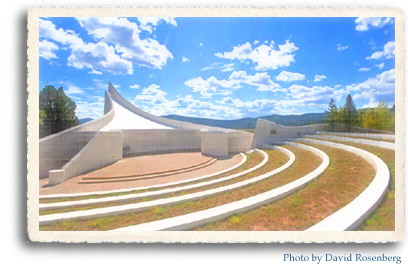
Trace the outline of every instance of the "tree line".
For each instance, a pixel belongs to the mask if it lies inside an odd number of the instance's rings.
[[[75,114],[76,105],[65,93],[62,87],[57,89],[53,86],[47,86],[41,90],[39,96],[39,130],[40,138],[53,134],[54,134],[74,126],[78,125],[78,119]]]
[[[326,122],[327,122],[327,131],[335,131],[344,128],[348,132],[350,132],[354,126],[371,129],[390,131],[395,131],[395,104],[391,109],[384,101],[380,101],[374,108],[366,108],[357,110],[354,102],[350,94],[347,97],[345,105],[339,108],[338,109],[333,98],[331,100],[328,106]]]

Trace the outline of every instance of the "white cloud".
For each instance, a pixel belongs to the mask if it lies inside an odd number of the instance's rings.
[[[349,46],[348,45],[342,46],[341,44],[337,44],[336,46],[338,51],[342,51],[346,50]]]
[[[183,56],[182,57],[182,61],[183,63],[188,62],[191,60]]]
[[[358,70],[358,71],[362,72],[366,72],[371,70],[372,69],[365,67],[363,67]]]
[[[139,89],[140,87],[140,85],[136,84],[132,85],[129,87],[132,89]]]
[[[224,64],[219,62],[215,62],[208,66],[201,69],[201,71],[211,70],[213,69],[217,69],[221,71],[222,72],[230,72],[235,70],[235,65],[234,63]]]
[[[212,76],[207,79],[204,79],[201,77],[191,79],[185,82],[185,85],[192,88],[194,92],[199,92],[202,96],[206,97],[210,97],[213,95],[230,95],[233,91],[238,89],[242,87],[242,84],[246,84],[250,86],[256,86],[258,91],[271,91],[275,92],[281,90],[279,84],[273,82],[270,76],[265,72],[261,73],[257,73],[254,75],[249,75],[244,71],[235,71],[231,73],[228,79],[218,80],[216,77]]]
[[[356,26],[356,30],[359,31],[366,31],[370,29],[371,28],[381,28],[388,24],[394,23],[392,18],[376,17],[360,17],[355,20]]]
[[[346,94],[347,93],[354,93],[356,94],[352,97],[356,100],[361,99],[369,99],[369,105],[376,105],[381,99],[389,104],[394,104],[395,100],[395,69],[391,69],[366,80],[367,81],[346,86],[344,90]]]
[[[57,29],[55,25],[51,21],[40,19],[40,38],[44,38],[52,40],[68,46],[71,49],[71,53],[68,58],[68,65],[80,69],[86,68],[91,72],[94,70],[98,72],[105,71],[115,74],[133,74],[133,67],[131,62],[121,58],[120,56],[115,53],[115,48],[103,42],[95,43],[86,43],[71,31],[66,31],[61,28]]]
[[[76,86],[72,85],[68,85],[66,89],[64,89],[65,94],[70,95],[68,96],[75,94],[84,94],[84,91],[80,88]]]
[[[54,59],[52,58],[57,59],[57,57],[55,51],[59,50],[59,47],[54,43],[45,40],[41,40],[39,44],[39,56],[47,60]]]
[[[145,89],[141,94],[136,96],[132,103],[155,115],[160,115],[175,114],[195,117],[214,118],[235,118],[243,116],[238,109],[226,106],[215,104],[208,101],[203,101],[193,98],[192,95],[187,95],[183,97],[178,97],[173,100],[166,99],[166,93],[159,89],[157,85],[154,84]],[[160,97],[160,101],[156,99]]]
[[[89,73],[91,74],[102,75],[102,72],[98,71],[94,69],[92,69]]]
[[[94,39],[112,44],[117,52],[124,59],[129,60],[134,64],[150,68],[159,69],[166,65],[168,59],[173,59],[173,56],[164,45],[160,44],[157,40],[150,38],[141,39],[139,35],[141,31],[136,24],[131,22],[125,18],[77,18],[80,24]]]
[[[327,76],[323,75],[315,75],[314,82],[320,82],[322,80],[327,78]]]
[[[57,28],[50,20],[39,19],[40,29],[40,39],[52,40],[63,45],[71,51],[71,53],[68,58],[68,65],[80,69],[88,69],[90,73],[98,74],[102,72],[108,72],[120,75],[133,74],[133,64],[150,68],[159,69],[166,65],[168,59],[173,59],[172,55],[164,45],[160,44],[157,40],[150,38],[141,39],[140,34],[141,31],[136,23],[131,22],[125,18],[76,18],[82,28],[86,30],[89,35],[98,42],[85,43],[73,30],[65,30],[61,28]],[[53,56],[50,54],[42,53],[45,56]],[[168,23],[175,23],[171,18]],[[47,47],[43,43],[43,50]]]
[[[77,106],[76,111],[76,115],[79,119],[86,118],[92,118],[94,119],[102,116],[103,115],[104,105],[104,98],[99,96],[89,96],[87,101],[83,100],[78,100],[75,102]]]
[[[276,75],[276,80],[278,81],[291,82],[295,81],[304,80],[305,79],[305,75],[300,73],[295,73],[286,71],[282,71],[277,77]]]
[[[155,84],[153,84],[146,88],[143,88],[141,94],[138,95],[134,98],[140,101],[145,102],[156,104],[167,102],[167,101],[166,97],[167,93],[160,89],[159,90],[160,86]]]
[[[252,47],[251,43],[247,42],[244,44],[233,47],[231,52],[217,53],[214,55],[218,57],[231,60],[238,60],[243,61],[247,60],[252,61],[252,63],[256,64],[255,69],[258,70],[273,70],[284,66],[288,66],[292,63],[295,62],[294,57],[295,56],[294,52],[298,50],[294,43],[287,40],[285,44],[281,45],[278,45],[278,49],[274,47],[274,43],[272,40],[269,45],[263,44],[253,48]]]
[[[374,59],[390,59],[395,57],[395,42],[390,41],[384,45],[384,50],[375,52],[370,56],[368,57],[365,58],[369,60]]]
[[[177,26],[177,23],[174,18],[168,17],[139,17],[137,18],[140,24],[140,29],[143,30],[147,31],[150,33],[152,33],[155,29],[156,25],[157,27],[159,23],[165,23],[170,24],[174,26]]]
[[[380,69],[380,70],[384,68],[385,65],[383,61],[382,63],[381,63],[377,65],[374,65]]]

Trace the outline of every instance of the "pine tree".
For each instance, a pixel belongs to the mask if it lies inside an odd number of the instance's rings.
[[[346,102],[343,108],[340,109],[341,122],[344,124],[347,131],[350,132],[353,125],[354,126],[357,122],[357,112],[356,107],[350,94],[347,97]]]
[[[329,104],[328,109],[326,112],[327,116],[326,120],[327,122],[327,130],[330,131],[334,131],[337,121],[338,111],[337,106],[336,106],[333,98],[331,98],[331,100]]]
[[[48,135],[53,134],[71,127],[78,125],[78,120],[75,114],[76,105],[64,92],[62,86],[58,90],[51,86],[47,86],[40,92],[39,99],[39,109],[42,114],[42,118],[40,121],[42,125],[40,123],[40,138]]]

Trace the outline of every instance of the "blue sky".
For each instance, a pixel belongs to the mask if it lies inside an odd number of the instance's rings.
[[[124,97],[141,108],[156,115],[175,114],[189,116],[222,119],[236,119],[246,117],[256,117],[273,114],[299,114],[325,111],[330,98],[334,98],[338,106],[344,104],[347,95],[351,94],[358,108],[373,106],[382,100],[391,106],[395,101],[395,27],[393,18],[166,18],[145,17],[141,18],[40,18],[40,90],[47,85],[62,86],[66,93],[77,103],[77,117],[82,118],[96,118],[103,114],[104,93],[110,80]]]

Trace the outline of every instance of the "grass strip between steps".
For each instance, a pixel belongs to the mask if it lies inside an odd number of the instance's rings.
[[[349,203],[363,191],[369,184],[372,180],[375,174],[374,168],[366,161],[360,157],[352,153],[328,146],[308,143],[308,144],[325,152],[330,158],[330,165],[322,175],[302,189],[282,199],[247,212],[231,216],[225,220],[209,223],[193,230],[201,231],[205,230],[218,231],[299,231],[304,230],[320,221]]]
[[[75,211],[91,209],[113,206],[135,203],[139,203],[141,202],[167,198],[203,191],[212,189],[236,183],[257,176],[256,171],[254,171],[239,177],[237,177],[227,181],[223,181],[218,183],[198,188],[190,189],[172,193],[160,195],[156,197],[151,197],[131,199],[125,201],[104,203],[88,205],[67,207],[55,209],[44,210],[40,210],[40,215],[68,212],[69,211]],[[284,164],[289,159],[283,152],[276,150],[268,150],[271,159],[271,156],[275,160],[269,163],[276,165],[278,167]],[[263,159],[262,155],[258,153],[253,155],[259,157]]]
[[[159,207],[142,212],[133,213],[80,220],[62,220],[46,225],[40,226],[40,230],[67,231],[71,231],[78,230],[82,231],[101,230],[108,230],[126,226],[138,224],[167,218],[207,209],[256,195],[289,183],[303,176],[317,168],[321,163],[321,159],[311,152],[298,148],[284,146],[288,149],[295,153],[297,158],[291,167],[282,172],[271,177],[248,186],[213,196],[201,199],[163,207]],[[276,159],[271,155],[268,163],[261,168],[253,172],[254,176],[263,174],[277,168],[282,165],[276,163]],[[274,150],[264,150],[270,154],[280,151]]]
[[[352,143],[348,142],[332,141],[333,142],[350,145],[367,151],[377,156],[385,162],[389,169],[391,174],[390,184],[387,192],[381,204],[370,215],[364,222],[362,225],[355,230],[360,231],[395,231],[395,151],[388,149],[364,144]]]

